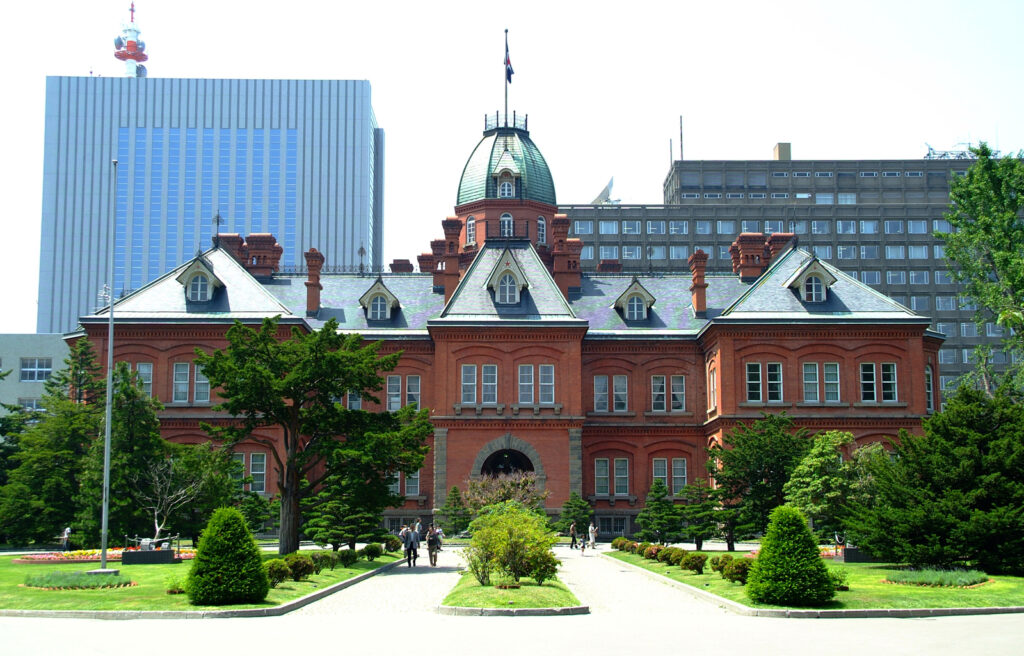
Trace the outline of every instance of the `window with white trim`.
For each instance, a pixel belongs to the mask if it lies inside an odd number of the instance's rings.
[[[596,458],[594,462],[595,468],[595,484],[594,491],[596,496],[606,497],[609,496],[609,462],[608,458]]]
[[[761,363],[746,363],[746,398],[747,402],[760,403],[762,399],[761,370]]]
[[[542,364],[538,366],[539,382],[539,403],[542,405],[552,405],[555,401],[555,382],[554,365],[550,364]]]
[[[767,401],[771,403],[783,402],[783,389],[782,364],[769,362],[766,366],[767,382]]]
[[[411,473],[405,475],[405,496],[410,497],[416,497],[420,495],[420,471],[418,471]]]
[[[401,482],[399,474],[395,473],[390,477],[388,484],[388,492],[393,495],[400,496],[401,494]]]
[[[512,182],[504,181],[499,184],[499,198],[514,198],[514,186]]]
[[[350,391],[347,392],[346,397],[347,409],[356,411],[362,409],[362,401],[361,394],[357,391]]]
[[[819,391],[818,368],[817,363],[805,363],[803,365],[803,394],[805,403],[819,403]]]
[[[651,377],[651,384],[652,412],[665,412],[667,408],[666,399],[666,376],[662,375],[655,375]]]
[[[839,363],[835,362],[827,362],[823,364],[824,382],[824,398],[826,403],[836,403],[840,401],[840,390]]]
[[[498,287],[498,292],[496,300],[497,304],[507,304],[505,305],[515,304],[518,300],[518,287],[514,276],[509,273],[505,273],[500,279]]]
[[[387,411],[392,412],[398,411],[401,407],[401,376],[397,375],[388,375],[386,381],[386,407]]]
[[[466,223],[466,243],[471,244],[475,243],[475,236],[476,231],[475,224],[475,216],[468,216]]]
[[[881,384],[882,402],[897,402],[897,395],[896,363],[881,363]]]
[[[406,377],[406,404],[414,407],[418,409],[420,406],[420,398],[421,380],[419,375],[410,375]]]
[[[201,367],[197,365],[195,370],[194,385],[194,392],[193,401],[196,403],[210,403],[210,384]]]
[[[638,295],[629,296],[627,303],[627,311],[626,316],[627,320],[635,321],[644,319],[646,314],[646,305],[642,297]]]
[[[173,364],[173,375],[172,402],[177,403],[188,403],[188,398],[190,375],[190,364],[178,362]]]
[[[498,377],[496,364],[484,364],[481,368],[482,377],[481,386],[481,403],[485,405],[493,405],[497,403],[497,395]]]
[[[627,458],[614,458],[614,496],[628,496],[629,492],[629,467]]]
[[[52,372],[52,358],[42,358],[30,357],[30,358],[20,358],[20,382],[40,382],[48,380]]]
[[[577,220],[574,223],[574,234],[579,235],[588,235],[593,234],[593,221]]]
[[[601,245],[599,248],[599,255],[601,260],[618,260],[618,246],[609,246]]]
[[[672,484],[670,487],[672,494],[676,496],[681,495],[687,484],[687,458],[672,458],[671,465]]]
[[[388,312],[387,301],[384,295],[374,295],[370,302],[370,309],[369,318],[372,320],[386,320],[388,317]]]
[[[803,291],[804,301],[813,303],[824,302],[826,297],[825,286],[821,278],[815,275],[810,275],[804,280]]]
[[[511,214],[506,213],[501,215],[499,220],[500,236],[503,237],[512,237],[514,234],[514,225],[513,218]]]
[[[926,403],[926,411],[930,413],[934,412],[933,374],[931,365],[927,365],[925,371],[925,381]]]
[[[669,491],[671,495],[671,488],[669,487],[668,468],[668,460],[665,458],[652,458],[652,481],[661,481]]]
[[[714,368],[710,368],[708,372],[708,411],[713,410],[717,408],[717,370]]]
[[[621,223],[621,228],[622,234],[640,234],[641,230],[641,222],[638,220],[627,220],[623,219]]]
[[[685,410],[685,376],[681,375],[672,375],[670,378],[670,410],[674,412]]]
[[[876,363],[860,363],[861,401],[865,403],[872,403],[881,402],[886,403],[898,401],[896,362],[880,363],[876,372]],[[878,379],[875,373],[880,373],[880,395],[877,383]]]
[[[628,377],[624,375],[615,375],[613,378],[613,408],[614,412],[626,412],[628,409]]]
[[[250,492],[263,493],[266,491],[266,453],[250,453],[250,469],[249,474],[251,478],[250,488]]]
[[[209,294],[210,286],[208,277],[202,273],[196,273],[192,278],[189,284],[188,300],[194,302],[203,302],[209,300]]]
[[[521,405],[533,405],[534,380],[534,372],[533,365],[519,365],[518,370],[518,403]]]
[[[647,234],[652,235],[665,235],[666,225],[664,220],[647,220]]]
[[[594,375],[594,412],[609,412],[609,398],[608,375]]]
[[[872,403],[876,402],[876,390],[875,367],[874,363],[860,363],[860,370],[861,402]]]
[[[683,235],[688,234],[688,221],[680,220],[669,221],[669,235]]]
[[[140,385],[147,396],[152,396],[153,363],[143,362],[136,363],[136,369]]]
[[[476,365],[463,364],[461,368],[461,404],[466,405],[476,405],[476,376],[477,370]]]
[[[612,220],[603,220],[599,222],[599,234],[618,234],[619,230],[619,222]]]

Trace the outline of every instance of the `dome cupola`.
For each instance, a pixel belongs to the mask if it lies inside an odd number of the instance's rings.
[[[499,115],[486,116],[483,136],[468,159],[460,179],[456,206],[486,199],[517,199],[537,201],[553,205],[557,204],[552,176],[542,154],[530,138],[526,118],[519,119],[513,114],[512,125],[499,125]]]

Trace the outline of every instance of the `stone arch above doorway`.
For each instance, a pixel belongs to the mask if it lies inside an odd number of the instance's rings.
[[[473,481],[479,479],[481,470],[488,457],[498,452],[506,450],[518,451],[525,455],[532,462],[537,479],[538,487],[542,489],[546,487],[546,475],[540,455],[530,443],[514,436],[510,432],[485,444],[478,453],[472,467],[470,477]]]

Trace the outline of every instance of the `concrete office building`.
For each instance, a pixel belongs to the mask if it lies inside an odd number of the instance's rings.
[[[676,160],[664,183],[664,205],[564,205],[559,208],[573,220],[570,234],[585,242],[580,261],[583,270],[599,270],[601,260],[617,260],[623,271],[686,271],[688,256],[699,247],[708,254],[708,271],[732,271],[731,244],[742,232],[790,232],[796,234],[802,246],[918,313],[933,317],[933,327],[947,337],[939,355],[943,388],[973,368],[973,349],[980,344],[992,345],[995,366],[1005,364],[1007,355],[1001,348],[1002,329],[993,323],[979,329],[973,321],[974,308],[964,304],[948,273],[943,244],[932,233],[950,228],[943,217],[948,205],[950,179],[965,172],[972,162],[966,153],[930,153],[928,158],[900,160],[791,160],[789,144],[777,144],[774,160]]]
[[[8,334],[0,335],[0,371],[9,371],[8,376],[0,381],[0,405],[15,405],[32,409],[40,409],[45,382],[53,372],[62,369],[69,350],[63,339],[63,334]],[[0,406],[0,414],[6,414],[5,410]]]
[[[56,332],[74,329],[78,317],[106,304],[97,298],[107,281],[107,247],[111,212],[116,208],[115,295],[119,296],[146,283],[210,247],[215,233],[273,233],[283,248],[282,268],[303,266],[302,252],[315,244],[338,269],[378,268],[382,258],[383,134],[372,111],[370,83],[364,80],[171,79],[137,77],[47,77],[42,227],[37,331]],[[112,163],[118,159],[115,188]]]

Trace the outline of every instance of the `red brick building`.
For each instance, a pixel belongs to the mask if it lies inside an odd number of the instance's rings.
[[[593,503],[604,535],[628,532],[654,478],[661,478],[673,493],[705,472],[705,449],[737,423],[782,410],[812,430],[849,429],[861,444],[917,427],[936,405],[939,335],[927,330],[930,322],[801,249],[792,235],[740,234],[733,245],[733,275],[705,274],[706,257],[699,251],[690,257],[690,274],[622,275],[617,262],[605,262],[597,274],[580,274],[580,241],[568,238],[569,220],[556,213],[554,186],[546,165],[523,127],[489,127],[468,161],[460,183],[455,216],[441,222],[442,234],[418,260],[422,274],[402,260],[380,275],[334,274],[315,248],[308,253],[306,273],[279,273],[280,248],[271,235],[220,235],[218,246],[117,302],[115,313],[115,359],[131,362],[166,408],[161,419],[166,438],[184,443],[206,440],[198,421],[225,421],[210,410],[217,397],[192,362],[194,348],[221,349],[227,328],[236,320],[256,324],[265,317],[280,316],[282,338],[293,325],[312,332],[334,317],[343,330],[385,342],[384,351],[403,351],[399,366],[387,375],[380,405],[391,410],[411,402],[430,409],[435,429],[424,469],[396,482],[407,503],[386,516],[392,525],[412,516],[430,517],[452,486],[492,472],[532,469],[550,493],[546,505],[554,513],[574,490]],[[272,430],[237,448],[258,492],[275,492]],[[106,312],[81,318],[83,330],[101,354],[106,351]]]

